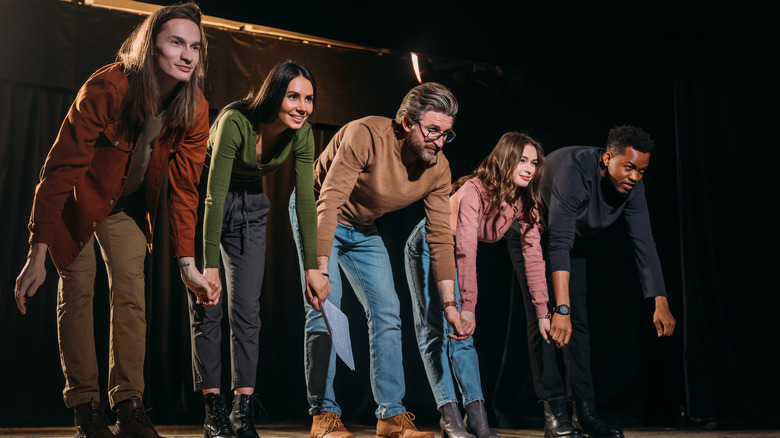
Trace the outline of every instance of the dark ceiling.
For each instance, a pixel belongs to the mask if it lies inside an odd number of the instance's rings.
[[[723,45],[733,45],[735,40],[744,41],[744,31],[769,34],[771,26],[761,26],[757,22],[771,15],[766,11],[709,2],[702,6],[681,2],[637,1],[585,2],[522,2],[400,2],[271,2],[227,0],[199,0],[200,5],[205,14],[233,20],[273,27],[372,47],[403,51],[411,51],[507,66],[517,66],[526,62],[543,62],[560,54],[573,55],[583,52],[602,52],[605,62],[627,52],[658,53],[686,40],[710,40]],[[155,4],[178,3],[170,0],[149,0]]]

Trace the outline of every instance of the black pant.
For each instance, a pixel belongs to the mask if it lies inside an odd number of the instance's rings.
[[[188,293],[190,312],[194,389],[199,390],[221,387],[221,322],[223,315],[223,299],[227,304],[228,315],[231,335],[231,389],[242,387],[255,387],[259,351],[260,307],[259,301],[264,274],[266,250],[266,224],[271,202],[258,185],[247,188],[231,188],[225,198],[220,250],[225,283],[219,304],[212,306],[196,304],[194,294]]]
[[[570,306],[572,310],[571,319],[573,331],[569,344],[561,350],[565,374],[561,373],[556,357],[558,349],[554,345],[543,340],[539,331],[536,313],[526,281],[521,241],[521,235],[518,227],[514,224],[505,235],[516,275],[520,286],[526,315],[528,346],[535,392],[540,400],[566,396],[568,386],[570,398],[577,400],[595,401],[590,364],[590,344],[587,314],[587,301],[586,262],[584,258],[572,258],[569,291]],[[554,291],[548,270],[548,288],[550,300],[547,305],[551,312],[554,305]]]

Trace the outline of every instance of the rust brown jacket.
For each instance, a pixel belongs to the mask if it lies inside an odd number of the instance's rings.
[[[81,88],[62,125],[57,138],[46,159],[35,194],[29,226],[31,243],[44,243],[48,245],[51,258],[59,272],[74,260],[100,224],[109,214],[122,193],[136,146],[129,135],[120,133],[118,124],[129,82],[119,63],[106,66],[95,72]],[[197,188],[205,157],[208,134],[208,104],[203,94],[199,93],[197,121],[191,130],[169,129],[164,124],[154,148],[145,176],[143,185],[146,201],[145,235],[151,252],[152,233],[160,191],[167,172],[168,182],[167,203],[174,254],[178,257],[195,256],[194,242],[196,223],[196,210],[199,200]]]

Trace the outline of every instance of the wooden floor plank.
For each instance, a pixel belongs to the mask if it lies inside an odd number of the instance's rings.
[[[731,430],[727,431],[687,430],[668,428],[647,428],[637,429],[624,429],[625,437],[630,438],[684,438],[688,437],[699,438],[780,438],[780,430]],[[74,438],[75,428],[0,428],[0,438]],[[308,425],[258,425],[258,432],[262,438],[306,438],[309,434]],[[199,426],[157,426],[158,432],[166,438],[201,438],[204,430]],[[493,429],[501,438],[543,438],[543,430],[497,429]],[[374,438],[375,426],[358,425],[347,425],[348,429],[358,438]],[[435,432],[436,438],[442,438],[439,430],[422,429]]]

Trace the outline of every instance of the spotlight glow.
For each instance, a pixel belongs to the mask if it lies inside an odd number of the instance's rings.
[[[413,66],[414,71],[417,79],[420,84],[422,84],[422,81],[419,66],[418,58],[417,54],[411,52],[411,58]]]

